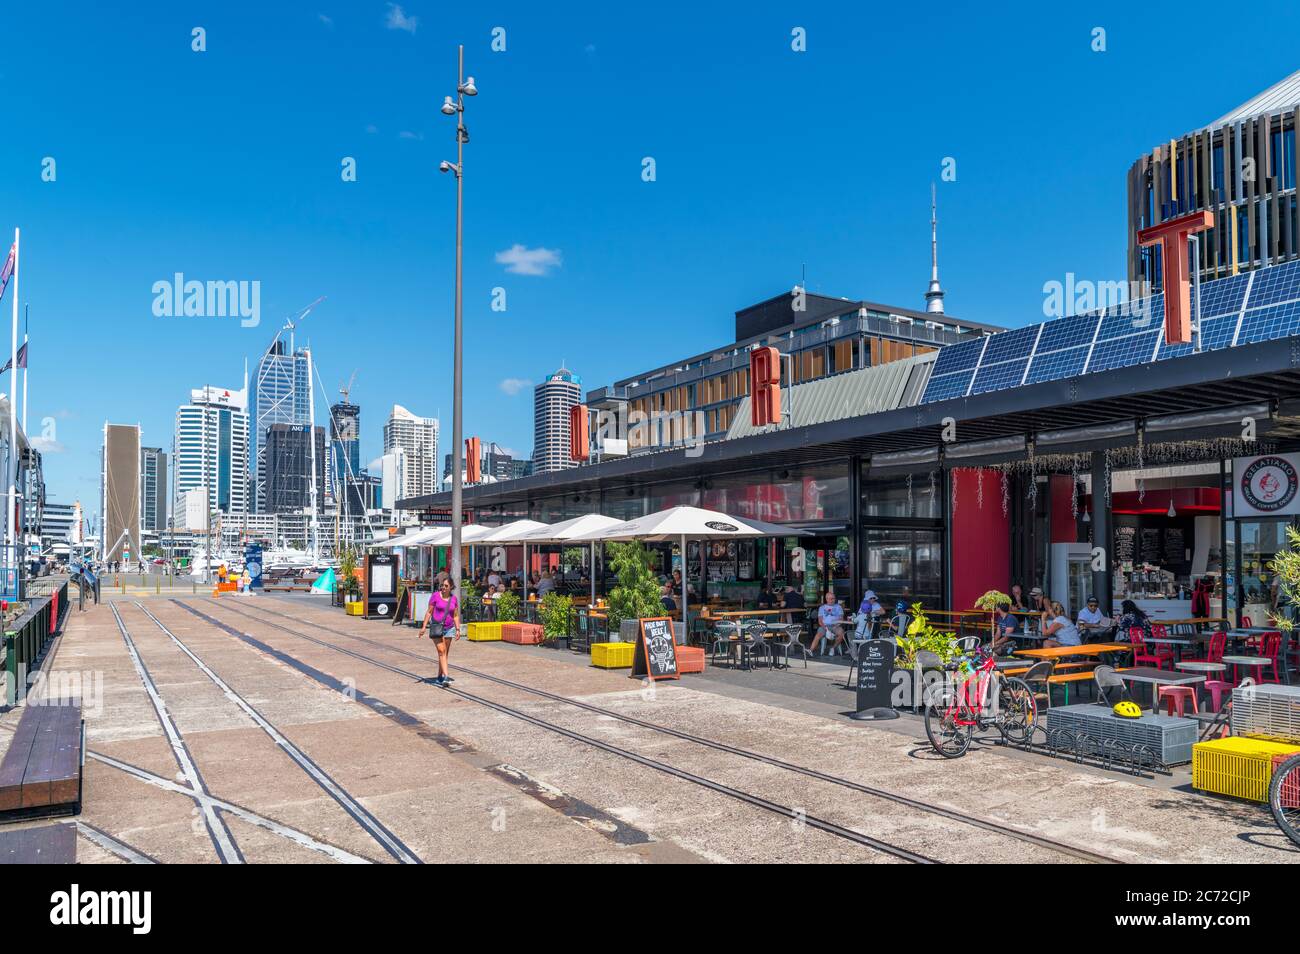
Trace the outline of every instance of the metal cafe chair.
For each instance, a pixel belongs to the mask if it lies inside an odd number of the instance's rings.
[[[790,651],[795,648],[799,650],[806,670],[809,653],[807,646],[803,644],[801,639],[803,627],[798,623],[781,624],[785,634],[771,643],[772,651],[780,651],[785,661],[782,668],[789,668]]]
[[[747,653],[751,658],[767,656],[770,670],[774,662],[774,653],[767,643],[767,626],[766,621],[759,619],[750,619],[743,622],[741,629],[742,638],[740,643],[741,659],[742,667]]]
[[[714,627],[710,645],[711,664],[716,665],[719,652],[730,657],[732,652],[733,638],[739,636],[739,624],[731,620],[719,620],[714,623]]]

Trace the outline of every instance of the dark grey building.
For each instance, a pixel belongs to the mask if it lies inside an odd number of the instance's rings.
[[[265,449],[266,487],[266,513],[289,513],[300,512],[311,507],[312,459],[308,451],[310,426],[293,424],[274,424],[267,428]],[[316,510],[323,513],[325,497],[325,441],[324,428],[314,428],[314,442],[316,486]]]
[[[168,484],[167,479],[168,469],[167,454],[159,447],[142,447],[141,452],[140,468],[141,518],[141,529],[146,532],[157,532],[166,529],[168,516]]]

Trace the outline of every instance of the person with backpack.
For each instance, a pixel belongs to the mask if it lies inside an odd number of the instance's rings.
[[[438,590],[431,596],[424,620],[417,635],[422,639],[427,629],[434,644],[438,657],[438,676],[430,681],[434,686],[445,687],[454,680],[448,674],[449,651],[452,641],[460,637],[460,619],[458,601],[453,592],[451,580],[447,577],[441,580]]]

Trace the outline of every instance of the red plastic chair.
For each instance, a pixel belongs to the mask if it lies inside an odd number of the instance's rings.
[[[1178,717],[1183,716],[1185,704],[1189,702],[1192,713],[1199,713],[1195,687],[1188,686],[1164,686],[1159,688],[1159,698],[1166,702],[1167,714],[1174,715],[1176,707]]]
[[[1222,658],[1226,650],[1226,643],[1227,635],[1223,632],[1214,632],[1211,636],[1206,655],[1202,657],[1185,657],[1185,661],[1206,662],[1222,662]]]
[[[1260,667],[1260,680],[1275,683],[1280,682],[1280,658],[1282,634],[1278,631],[1263,634],[1262,648],[1259,655],[1269,660],[1269,665]],[[1271,669],[1271,676],[1266,676],[1265,672]]]
[[[1161,657],[1154,655],[1147,651],[1147,647],[1144,641],[1144,634],[1141,627],[1131,627],[1129,631],[1130,641],[1133,648],[1133,659],[1135,667],[1147,664],[1161,669]]]
[[[1166,644],[1164,645],[1157,644],[1153,651],[1155,656],[1167,661],[1171,669],[1174,665],[1174,650],[1172,646]],[[1162,624],[1152,624],[1151,628],[1152,630],[1153,638],[1165,639],[1170,638],[1168,632],[1167,627]]]
[[[1223,680],[1208,680],[1202,684],[1210,696],[1210,712],[1220,712],[1226,699],[1231,700],[1231,692],[1234,687],[1234,683]]]

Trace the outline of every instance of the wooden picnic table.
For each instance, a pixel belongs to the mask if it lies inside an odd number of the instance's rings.
[[[1087,643],[1076,646],[1065,646],[1031,649],[1018,649],[1014,651],[1014,655],[1045,659],[1054,659],[1072,656],[1096,656],[1112,653],[1127,652],[1132,649],[1131,645],[1124,643]]]

